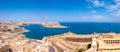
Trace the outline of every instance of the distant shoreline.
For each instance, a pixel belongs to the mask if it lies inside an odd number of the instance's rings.
[[[47,28],[67,28],[67,26],[64,26],[62,25],[58,22],[17,22],[16,24],[20,26],[25,26],[31,24],[39,24]]]

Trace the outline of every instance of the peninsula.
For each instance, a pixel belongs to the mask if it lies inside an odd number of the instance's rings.
[[[22,26],[32,24],[39,24],[43,26],[43,27],[50,28],[67,28],[67,26],[64,26],[59,23],[59,22],[18,22],[15,24]]]

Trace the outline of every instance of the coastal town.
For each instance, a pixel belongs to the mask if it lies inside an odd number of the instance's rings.
[[[19,26],[7,23],[0,23],[0,52],[55,52],[53,51],[49,51],[53,48],[46,43],[40,40],[34,40],[26,38],[22,33],[25,32],[29,31],[23,28],[20,28]]]
[[[65,33],[52,36],[47,36],[45,37],[41,40],[32,39],[25,37],[24,32],[26,32],[30,31],[24,28],[21,28],[18,24],[14,23],[16,24],[10,23],[0,22],[0,52],[120,52],[120,34],[112,33],[114,32],[108,33],[101,33],[85,34],[76,34],[71,32],[67,32]],[[27,25],[29,25],[28,22]]]

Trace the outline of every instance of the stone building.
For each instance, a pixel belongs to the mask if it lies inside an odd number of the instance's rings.
[[[0,52],[10,52],[10,46],[4,43],[0,43]]]
[[[112,34],[105,34],[101,35],[101,39],[99,40],[98,41],[99,48],[98,46],[98,52],[120,52],[120,35],[111,33]]]

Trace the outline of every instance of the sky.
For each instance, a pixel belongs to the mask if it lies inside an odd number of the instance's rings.
[[[49,21],[66,22],[120,22],[120,0],[0,0],[0,21]]]

